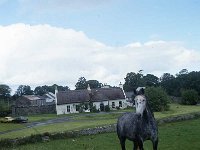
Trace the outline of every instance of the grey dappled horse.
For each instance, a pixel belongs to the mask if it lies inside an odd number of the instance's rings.
[[[137,150],[139,147],[139,150],[144,150],[143,146],[143,142],[146,140],[151,140],[153,144],[153,150],[157,150],[158,140],[158,131],[156,122],[154,117],[153,112],[151,112],[148,102],[148,101],[144,94],[144,90],[143,88],[139,90],[141,91],[134,91],[136,96],[135,99],[136,113],[132,112],[133,113],[127,113],[122,116],[118,119],[117,126],[117,131],[118,137],[120,141],[121,147],[122,150],[126,150],[125,145],[126,138],[134,142],[134,146],[133,150]]]

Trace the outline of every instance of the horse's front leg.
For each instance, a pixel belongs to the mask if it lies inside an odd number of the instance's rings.
[[[126,138],[122,137],[120,139],[121,148],[122,150],[126,150],[125,145]]]
[[[133,142],[134,144],[133,150],[138,150],[139,147],[137,142],[135,141]]]

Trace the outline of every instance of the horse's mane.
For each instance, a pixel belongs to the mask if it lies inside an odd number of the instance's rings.
[[[149,111],[154,118],[154,114],[151,108],[149,103],[149,99],[145,96],[146,100],[146,105],[147,111]]]

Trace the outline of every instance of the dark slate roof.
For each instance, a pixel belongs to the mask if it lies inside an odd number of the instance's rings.
[[[69,90],[67,91],[59,91],[57,94],[57,104],[59,105],[63,104],[78,103],[84,102],[89,100],[90,96],[89,98],[89,94],[87,90]]]
[[[120,88],[100,88],[98,89],[92,89],[92,101],[99,101],[110,100],[125,99],[125,97],[122,89]]]
[[[31,101],[44,100],[45,100],[44,97],[35,95],[24,95],[20,97],[16,100],[15,105],[18,106],[22,106],[27,105],[25,106],[31,105]]]
[[[57,94],[57,103],[58,105],[65,104],[75,103],[88,102],[90,99],[90,95],[88,91],[88,90],[84,89],[86,90],[77,90],[61,91],[63,92],[59,91]],[[122,89],[120,88],[99,88],[97,89],[92,89],[91,92],[91,100],[92,102],[105,101],[110,100],[125,99],[125,97]]]

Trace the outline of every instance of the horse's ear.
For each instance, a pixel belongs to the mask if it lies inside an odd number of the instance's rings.
[[[137,96],[138,95],[144,95],[145,92],[143,87],[136,89]]]
[[[136,89],[133,90],[134,94],[134,95],[138,95],[137,91],[136,90]]]
[[[145,93],[144,88],[141,88],[140,91],[140,92],[143,96]]]

